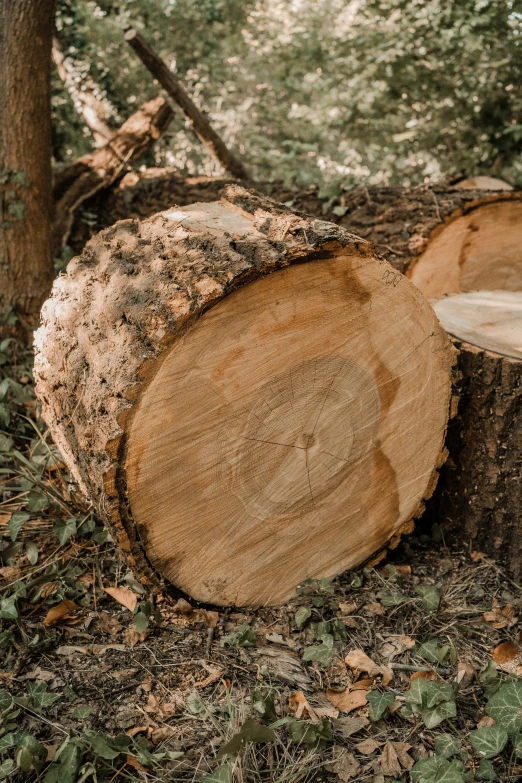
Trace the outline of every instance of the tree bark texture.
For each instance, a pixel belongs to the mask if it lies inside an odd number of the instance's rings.
[[[441,185],[413,189],[373,186],[356,188],[328,201],[319,198],[316,187],[298,191],[280,184],[257,182],[255,186],[258,190],[283,203],[289,203],[293,209],[336,223],[373,243],[378,253],[402,273],[410,272],[431,242],[446,227],[463,216],[473,216],[478,208],[493,204],[520,200],[520,193],[462,189]],[[223,182],[212,178],[192,178],[184,180],[176,171],[157,169],[144,172],[137,172],[114,188],[87,203],[89,211],[99,216],[97,226],[92,229],[78,223],[74,225],[72,242],[75,250],[79,252],[91,231],[96,231],[126,217],[145,218],[174,204],[185,205],[197,200],[210,201],[219,196]]]
[[[457,414],[451,421],[448,429],[447,444],[450,456],[440,473],[439,482],[428,509],[429,519],[442,525],[446,541],[485,553],[505,563],[518,580],[522,570],[522,361],[487,351],[454,338],[458,353],[456,392],[459,400]]]
[[[432,493],[441,461],[450,399],[453,351],[430,306],[413,285],[374,254],[370,244],[330,223],[305,216],[250,191],[230,185],[221,202],[173,208],[144,221],[124,220],[97,235],[55,284],[36,338],[37,391],[46,421],[76,481],[105,518],[134,569],[152,582],[160,574],[199,600],[227,604],[276,603],[288,598],[302,578],[332,575],[362,561],[401,536]],[[403,438],[400,423],[407,416],[408,438]]]
[[[184,88],[174,75],[145,39],[133,29],[129,29],[125,34],[125,39],[133,49],[150,72],[160,83],[175,102],[192,127],[198,137],[225,170],[238,179],[248,181],[250,178],[244,165],[226,145],[223,140],[213,128],[208,120],[194,103]]]
[[[37,326],[41,304],[49,293],[53,277],[53,260],[51,234],[51,213],[52,207],[50,71],[51,67],[51,48],[55,4],[54,0],[1,0],[0,5],[0,186],[1,190],[0,241],[0,304],[2,311],[14,310],[26,330]]]
[[[162,98],[158,97],[146,103],[125,122],[109,142],[95,152],[84,156],[57,173],[54,184],[55,201],[53,227],[53,241],[56,254],[60,253],[67,241],[74,218],[75,211],[84,201],[103,188],[109,187],[120,174],[155,142],[168,126],[172,118],[172,111]]]

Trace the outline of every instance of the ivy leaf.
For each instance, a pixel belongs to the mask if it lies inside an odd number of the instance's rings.
[[[232,767],[228,764],[224,764],[217,768],[214,772],[207,776],[202,779],[201,783],[232,783]]]
[[[464,783],[464,768],[461,762],[449,760],[435,756],[430,758],[420,760],[415,764],[410,773],[413,783]]]
[[[512,737],[513,750],[518,757],[522,757],[522,737],[521,735],[517,735]]]
[[[12,596],[0,600],[0,619],[13,620],[18,618],[18,612],[16,606],[16,599],[14,596]]]
[[[416,650],[416,654],[429,662],[441,664],[446,657],[450,649],[450,645],[445,645],[439,649],[439,647],[436,639],[430,639],[419,646]]]
[[[81,762],[84,750],[83,746],[79,740],[75,738],[69,737],[58,750],[54,760],[48,769],[42,783],[75,783],[77,779],[77,775]]]
[[[441,593],[440,589],[434,586],[418,586],[415,591],[421,598],[423,607],[430,611],[435,611],[439,609],[441,598]]]
[[[7,526],[11,536],[11,539],[14,543],[24,523],[30,518],[29,514],[25,512],[15,511],[12,515],[9,521]]]
[[[62,697],[58,694],[46,691],[46,684],[42,682],[38,682],[27,685],[35,709],[39,711],[48,707],[55,703],[55,702]]]
[[[302,626],[310,617],[312,613],[311,609],[305,606],[301,606],[295,614],[295,624],[298,628]]]
[[[497,775],[493,766],[492,762],[486,759],[482,759],[477,770],[476,775],[476,780],[485,780],[492,781],[497,779]]]
[[[70,518],[66,520],[57,520],[53,528],[53,532],[57,535],[61,546],[63,546],[71,536],[75,535],[77,531],[77,522],[75,518]]]
[[[510,734],[516,734],[522,727],[522,681],[516,681],[502,685],[496,693],[488,701],[486,707],[486,713],[505,729]]]
[[[462,745],[459,739],[449,734],[442,734],[435,740],[435,755],[448,759],[457,754],[461,749]]]
[[[10,775],[14,768],[14,762],[10,759],[5,759],[0,765],[0,780],[4,780]]]
[[[140,611],[133,617],[133,621],[137,631],[142,634],[148,627],[149,625],[149,619],[145,613]]]
[[[291,742],[309,747],[314,747],[318,745],[322,745],[332,740],[332,727],[328,719],[324,718],[319,724],[313,724],[308,721],[293,720],[287,723],[287,727],[288,735]]]
[[[485,758],[492,758],[498,755],[504,748],[508,740],[508,736],[507,731],[500,725],[496,724],[492,726],[478,729],[470,733],[469,738],[476,751]]]
[[[72,715],[73,719],[80,720],[84,720],[88,718],[92,714],[94,707],[87,705],[79,705],[74,711]]]
[[[2,688],[0,691],[0,712],[4,712],[10,709],[13,703],[13,699],[11,695],[7,690]]]
[[[323,634],[321,638],[321,645],[308,647],[303,654],[303,661],[317,661],[326,667],[332,663],[336,656],[336,652],[334,648],[334,640],[332,634]]]
[[[223,637],[220,644],[222,647],[226,645],[240,647],[248,647],[256,645],[257,638],[255,630],[248,623],[239,624],[233,633]]]
[[[377,689],[373,689],[367,694],[366,699],[369,705],[369,714],[370,720],[374,722],[378,721],[395,702],[395,697],[390,693],[380,693]]]
[[[100,734],[93,732],[86,732],[86,736],[94,754],[100,758],[107,760],[114,760],[122,751],[122,749],[113,747],[113,744]]]
[[[245,743],[250,742],[254,744],[264,742],[275,742],[276,736],[273,730],[261,724],[254,720],[250,719],[244,722],[240,729],[225,745],[221,747],[217,755],[217,759],[227,755],[237,756],[243,747]]]
[[[456,717],[457,712],[456,703],[455,701],[444,701],[431,708],[422,711],[421,714],[422,719],[428,729],[433,729],[448,718]]]

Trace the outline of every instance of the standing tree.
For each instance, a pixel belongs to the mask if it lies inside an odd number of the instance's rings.
[[[49,291],[53,276],[53,260],[51,238],[51,158],[50,81],[51,53],[55,0],[0,0],[0,181],[2,185],[0,239],[0,306],[4,314],[13,310],[27,331],[37,324],[41,305]]]

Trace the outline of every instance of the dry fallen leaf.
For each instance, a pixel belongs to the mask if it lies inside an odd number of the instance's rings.
[[[402,769],[396,752],[391,742],[386,742],[386,743],[379,759],[382,771],[385,776],[396,777],[402,775]]]
[[[126,587],[104,587],[103,590],[115,600],[133,613],[134,613],[138,600],[138,596]]]
[[[119,633],[123,628],[123,627],[117,618],[107,612],[101,611],[97,617],[96,624],[100,631],[112,635]]]
[[[514,661],[520,653],[520,651],[516,643],[512,641],[507,641],[498,645],[492,652],[492,658],[494,662],[500,665]]]
[[[211,684],[212,684],[220,679],[222,675],[224,670],[221,668],[219,668],[210,673],[204,680],[198,681],[194,683],[194,687],[199,688],[204,688]]]
[[[434,670],[428,671],[419,671],[413,672],[410,676],[409,680],[410,684],[416,679],[423,678],[432,681],[436,679],[436,674]]]
[[[61,646],[56,649],[56,653],[60,655],[71,655],[77,653],[82,654],[99,656],[103,655],[110,650],[116,650],[124,653],[127,649],[125,645],[121,644],[98,645],[94,644],[93,645],[83,646]]]
[[[494,719],[489,716],[486,715],[481,718],[477,724],[477,728],[488,728],[492,726],[496,723]]]
[[[57,676],[55,673],[41,669],[42,668],[38,667],[25,675],[18,677],[19,680],[34,680],[48,682],[56,678]]]
[[[357,649],[349,652],[345,659],[346,664],[352,669],[357,671],[366,673],[372,678],[380,675],[382,678],[382,685],[387,686],[393,679],[393,672],[389,667],[377,665],[362,649]]]
[[[288,703],[289,711],[298,719],[308,716],[313,723],[318,723],[319,721],[314,709],[309,704],[302,690],[296,690],[288,699]]]
[[[475,679],[477,675],[476,671],[472,665],[465,662],[459,662],[457,668],[457,681],[459,685],[464,686],[468,685]]]
[[[139,771],[143,771],[145,772],[147,771],[145,767],[138,761],[138,759],[131,755],[127,755],[126,758],[126,766],[130,766]]]
[[[360,766],[355,757],[351,752],[341,746],[337,745],[333,749],[333,760],[325,764],[327,770],[337,775],[340,780],[346,783],[356,776],[360,770]]]
[[[216,627],[219,620],[219,613],[215,611],[210,611],[203,609],[192,607],[184,598],[179,598],[171,610],[177,615],[176,624],[181,625],[189,625],[196,622],[203,622],[209,627]]]
[[[367,726],[369,723],[369,718],[362,716],[344,716],[336,719],[334,726],[335,730],[341,734],[344,738],[348,738],[357,733]]]
[[[328,689],[326,693],[328,699],[331,703],[335,707],[342,712],[348,713],[363,706],[367,703],[366,696],[369,690],[351,690],[350,688],[346,688],[343,692],[339,692]]]
[[[138,642],[143,641],[150,635],[150,628],[143,632],[139,633],[133,625],[127,629],[123,632],[123,636],[127,644],[131,648],[135,646]]]
[[[403,577],[407,577],[411,576],[411,566],[409,565],[396,565],[395,568],[398,573]]]
[[[474,551],[470,553],[470,559],[474,562],[478,562],[485,557],[486,557],[486,554],[482,552],[476,551]]]
[[[339,710],[333,707],[323,706],[319,707],[315,707],[314,710],[318,718],[338,719],[339,714]]]
[[[364,755],[371,755],[376,750],[380,747],[380,743],[379,743],[372,739],[367,739],[355,745],[357,751]]]
[[[353,614],[357,609],[357,603],[344,603],[340,602],[339,605],[339,609],[338,616],[348,616]]]
[[[402,767],[406,770],[410,770],[415,763],[414,759],[410,756],[408,752],[412,747],[409,743],[401,742],[394,742],[394,741],[390,743],[397,755],[399,761]]]
[[[51,607],[43,621],[43,626],[49,627],[68,616],[72,612],[80,608],[72,601],[68,599],[65,599],[55,606]]]
[[[18,579],[22,573],[21,567],[17,566],[4,566],[0,568],[0,577],[4,579],[9,581]]]
[[[362,607],[362,611],[366,614],[372,616],[378,615],[379,616],[384,616],[386,613],[384,608],[381,603],[375,602],[369,602]]]

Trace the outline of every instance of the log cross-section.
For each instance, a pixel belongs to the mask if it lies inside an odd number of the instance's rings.
[[[222,202],[174,208],[143,221],[125,220],[97,235],[57,282],[43,312],[43,325],[36,338],[38,390],[44,417],[76,480],[110,525],[140,576],[160,574],[199,601],[241,605],[278,603],[288,598],[303,579],[332,576],[364,561],[408,529],[435,485],[436,470],[442,462],[450,397],[453,350],[430,305],[411,283],[374,254],[371,245],[333,224],[307,217],[237,186],[229,186]]]

